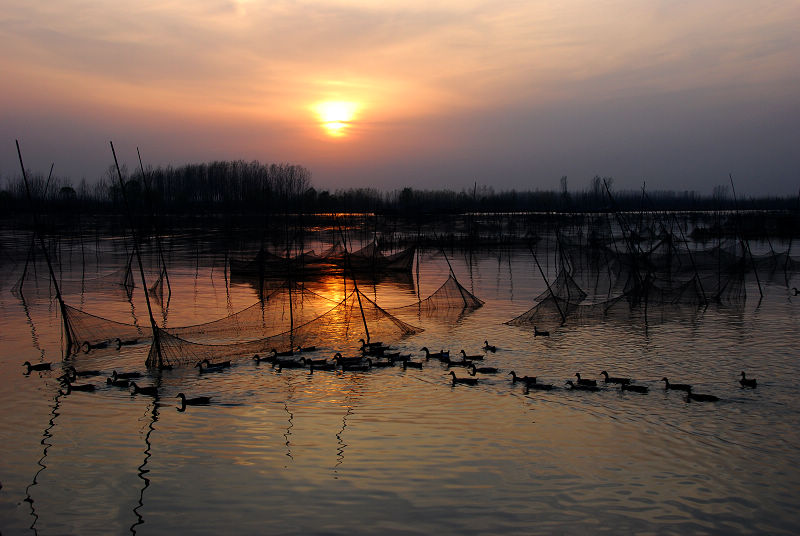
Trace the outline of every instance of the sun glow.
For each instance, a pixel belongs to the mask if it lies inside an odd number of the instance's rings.
[[[314,109],[318,116],[321,125],[328,135],[332,137],[342,137],[346,135],[355,117],[358,106],[355,102],[335,101],[325,101],[315,105]]]

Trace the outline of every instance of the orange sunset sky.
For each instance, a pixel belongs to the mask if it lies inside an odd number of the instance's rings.
[[[13,139],[20,140],[28,168],[44,174],[54,161],[56,175],[95,181],[112,162],[108,141],[113,140],[123,161],[133,169],[138,145],[146,164],[157,166],[230,159],[298,163],[311,169],[315,188],[374,187],[466,188],[476,182],[500,189],[556,189],[563,174],[573,189],[585,188],[593,175],[614,176],[616,188],[693,189],[706,194],[732,174],[744,193],[796,194],[800,179],[800,3],[794,0],[757,2],[734,0],[499,1],[234,0],[175,0],[123,2],[94,0],[0,1],[2,96],[0,103],[0,178],[19,174]]]

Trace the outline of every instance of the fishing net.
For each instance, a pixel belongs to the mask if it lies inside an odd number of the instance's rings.
[[[299,325],[312,319],[335,306],[335,302],[295,283],[286,283],[261,300],[248,307],[233,314],[211,322],[179,327],[165,328],[164,332],[171,335],[209,343],[226,343],[246,339],[266,337],[292,329],[292,325]],[[85,350],[88,343],[88,349],[118,346],[120,342],[125,343],[148,340],[152,335],[149,328],[143,329],[136,325],[115,321],[88,313],[67,305],[67,320],[72,332],[73,340]]]
[[[360,339],[390,343],[424,330],[400,320],[381,308],[362,293],[355,290],[337,305],[327,312],[308,322],[278,334],[254,340],[224,344],[205,344],[184,339],[159,328],[157,344],[152,344],[146,363],[148,367],[180,366],[193,365],[204,359],[212,361],[222,359],[226,360],[249,359],[255,354],[265,354],[273,349],[284,351],[300,345],[312,345],[344,353],[356,351],[361,346]]]
[[[435,319],[448,323],[454,323],[481,306],[485,303],[461,285],[455,277],[451,274],[448,278],[436,291],[426,298],[415,303],[407,305],[388,309],[391,313],[400,316],[413,316],[419,319]]]

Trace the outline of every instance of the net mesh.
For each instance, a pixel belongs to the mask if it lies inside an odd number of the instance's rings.
[[[255,354],[264,354],[274,349],[282,351],[294,348],[299,345],[312,345],[334,349],[343,353],[357,350],[360,346],[360,338],[369,341],[393,342],[424,330],[400,320],[381,308],[362,293],[354,291],[329,311],[304,324],[278,334],[254,340],[224,344],[205,344],[184,339],[160,329],[157,338],[151,346],[146,363],[148,367],[180,366],[193,365],[205,359],[212,361],[222,359],[228,360],[249,359]]]
[[[289,330],[295,325],[303,324],[333,307],[337,303],[295,283],[286,283],[261,300],[248,307],[233,314],[211,322],[163,329],[166,333],[175,336],[212,343],[224,343],[249,338],[266,337]],[[146,340],[152,336],[150,329],[144,330],[137,325],[115,321],[85,312],[67,305],[68,321],[72,328],[73,340],[82,346],[86,343],[91,347],[116,342],[116,338],[128,342]]]

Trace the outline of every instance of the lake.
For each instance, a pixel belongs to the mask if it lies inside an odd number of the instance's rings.
[[[59,382],[64,341],[61,319],[40,251],[28,268],[21,294],[14,286],[24,269],[31,237],[6,233],[0,281],[0,397],[0,435],[4,451],[0,471],[0,531],[4,534],[436,534],[735,533],[794,534],[800,521],[800,395],[797,328],[800,299],[789,289],[800,284],[796,271],[744,276],[745,300],[651,311],[646,322],[640,313],[536,325],[551,335],[537,337],[532,327],[505,324],[529,310],[547,286],[528,247],[512,246],[469,251],[421,249],[410,275],[359,281],[359,291],[386,311],[434,294],[452,271],[461,285],[485,303],[469,311],[397,312],[397,318],[424,330],[387,343],[424,364],[422,369],[387,367],[361,372],[276,368],[243,356],[221,372],[200,374],[192,365],[161,371],[145,369],[148,342],[78,353],[68,361],[79,370],[98,369],[103,375],[78,379],[77,384],[95,384],[96,391],[64,394]],[[174,236],[167,257],[171,294],[169,301],[153,299],[153,316],[160,327],[195,325],[227,316],[259,302],[259,285],[230,277],[222,252],[185,245]],[[118,277],[129,256],[124,239],[106,237],[83,248],[62,243],[58,271],[67,304],[99,316],[149,329],[147,306],[139,283],[128,300]],[[450,371],[467,378],[467,369],[425,359],[421,347],[486,356],[475,365],[500,368],[498,374],[478,374],[478,385],[452,385]],[[354,288],[339,272],[308,277],[303,287],[335,305]],[[140,384],[159,387],[157,399],[105,384],[112,370],[141,372]],[[550,283],[556,281],[561,259],[551,239],[537,246],[537,258]],[[684,392],[664,389],[663,376],[719,398],[719,402],[687,402]],[[340,347],[326,338],[311,358],[354,353],[346,333]],[[601,370],[650,388],[645,395],[602,382]],[[573,391],[564,384],[578,373],[599,380],[599,391]],[[554,386],[550,391],[529,390],[511,382],[510,370]],[[210,405],[179,408],[177,394],[212,397]],[[159,273],[153,248],[144,251],[149,283]],[[53,362],[55,370],[25,374],[25,362]],[[291,311],[299,317],[324,313],[324,302],[314,302],[315,309]],[[739,385],[741,370],[759,382],[755,390]],[[576,282],[584,289],[590,284],[590,270]],[[594,290],[589,299],[610,295],[612,289]],[[497,347],[496,353],[483,351],[484,340]],[[253,250],[236,254],[251,259]]]

